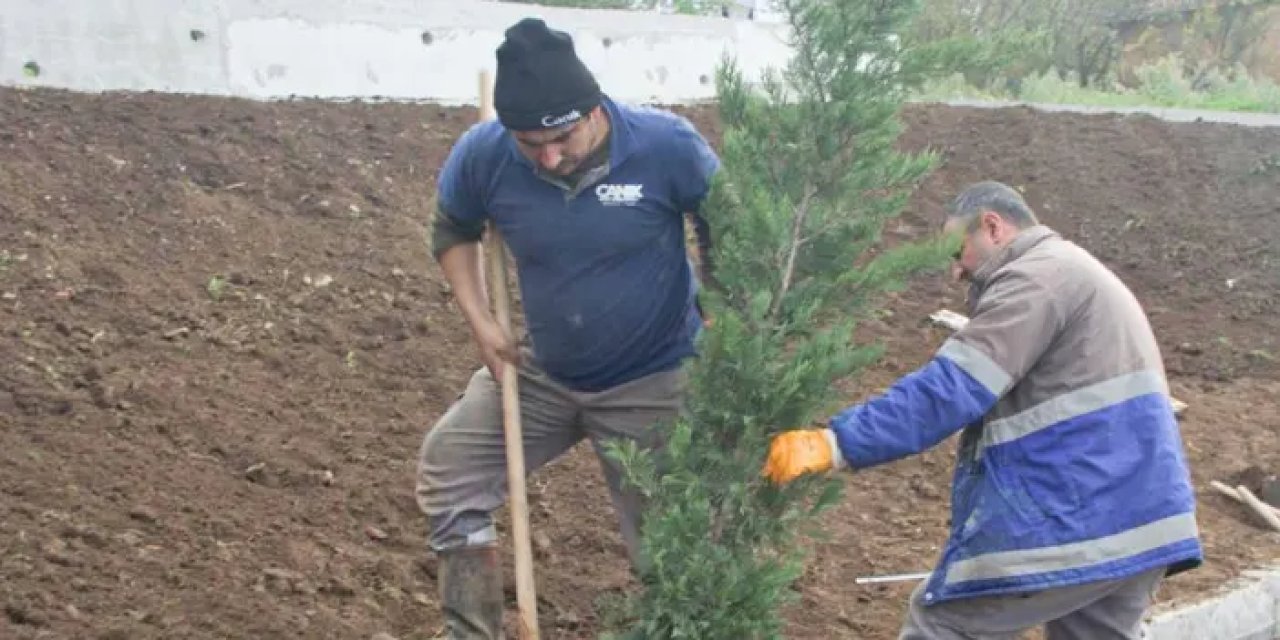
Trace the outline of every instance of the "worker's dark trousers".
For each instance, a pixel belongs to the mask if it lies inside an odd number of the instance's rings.
[[[1013,640],[1027,630],[1043,626],[1048,640],[1135,640],[1143,637],[1142,620],[1165,573],[1164,567],[1129,578],[1040,591],[1028,594],[962,599],[926,606],[922,600],[925,581],[912,594],[906,620],[898,640]]]
[[[579,392],[561,386],[530,364],[520,367],[519,389],[526,470],[531,473],[588,438],[601,462],[631,561],[637,562],[639,517],[642,505],[637,493],[622,488],[617,463],[603,455],[604,442],[616,438],[635,440],[643,447],[657,446],[657,423],[675,419],[683,406],[687,374],[683,369],[657,373],[597,393]],[[429,544],[437,551],[496,543],[491,513],[505,503],[508,485],[500,387],[485,367],[475,373],[461,398],[443,415],[425,437],[420,452],[416,491],[418,504],[429,519]]]

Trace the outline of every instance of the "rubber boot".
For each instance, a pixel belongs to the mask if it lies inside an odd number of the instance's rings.
[[[439,588],[448,640],[503,640],[503,599],[501,567],[496,546],[465,547],[439,552]]]

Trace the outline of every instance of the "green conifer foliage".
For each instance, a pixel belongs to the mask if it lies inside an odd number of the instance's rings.
[[[873,362],[880,354],[875,346],[854,343],[856,321],[873,312],[878,295],[922,269],[938,265],[947,248],[942,240],[883,249],[879,231],[901,212],[912,189],[933,168],[933,155],[901,153],[894,148],[902,127],[897,116],[907,94],[932,66],[925,52],[907,49],[898,40],[917,10],[916,0],[786,0],[794,57],[785,70],[769,73],[760,85],[749,85],[730,59],[718,70],[717,89],[723,131],[722,166],[702,211],[713,231],[715,282],[707,283],[703,303],[713,322],[699,340],[700,355],[692,364],[687,416],[666,429],[662,453],[644,452],[632,445],[613,445],[610,453],[622,461],[628,480],[651,500],[643,525],[644,562],[639,571],[643,586],[626,601],[611,621],[614,638],[732,640],[781,637],[783,609],[802,570],[803,542],[818,514],[839,499],[840,480],[813,476],[778,488],[760,477],[771,435],[818,422],[847,401],[834,395],[834,383]]]

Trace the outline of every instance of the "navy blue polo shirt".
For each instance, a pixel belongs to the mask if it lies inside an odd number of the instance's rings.
[[[472,126],[455,144],[438,178],[439,210],[461,226],[471,227],[492,219],[510,248],[516,264],[525,318],[536,364],[559,383],[580,391],[598,391],[678,366],[681,360],[694,354],[694,340],[702,323],[695,306],[697,285],[685,247],[683,212],[697,212],[719,163],[714,152],[686,119],[663,110],[618,104],[606,97],[603,103],[611,123],[608,174],[573,193],[536,175],[533,164],[520,153],[512,136],[495,119]]]

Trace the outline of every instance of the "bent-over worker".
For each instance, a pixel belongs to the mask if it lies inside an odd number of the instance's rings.
[[[824,429],[785,431],[772,441],[764,474],[781,483],[803,474],[841,468],[863,469],[925,451],[959,430],[961,434],[952,490],[950,534],[933,573],[913,592],[900,640],[1009,639],[1024,630],[1044,625],[1050,640],[1099,640],[1140,638],[1141,621],[1162,578],[1202,563],[1193,492],[1158,346],[1142,307],[1120,279],[1086,251],[1040,223],[1018,192],[998,182],[982,182],[965,189],[952,204],[943,229],[963,241],[951,271],[969,282],[970,322],[946,341],[930,361],[879,396],[836,414]]]

